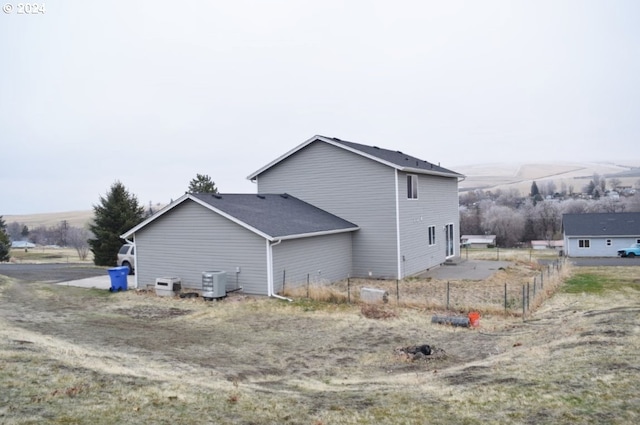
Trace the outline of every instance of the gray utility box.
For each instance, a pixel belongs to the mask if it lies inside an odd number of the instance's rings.
[[[156,295],[161,296],[173,296],[181,290],[181,280],[176,277],[162,277],[156,279],[155,285],[155,289]]]
[[[206,299],[222,298],[226,296],[226,291],[227,275],[225,271],[207,271],[202,273],[202,297]]]

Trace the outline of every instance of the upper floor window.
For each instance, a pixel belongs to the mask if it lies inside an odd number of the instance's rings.
[[[578,247],[581,248],[590,248],[590,240],[586,239],[581,239],[579,240],[578,241]]]
[[[418,176],[416,175],[407,175],[407,191],[408,199],[418,199]]]

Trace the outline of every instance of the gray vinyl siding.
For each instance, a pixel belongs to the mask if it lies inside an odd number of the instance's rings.
[[[287,287],[306,285],[308,277],[311,284],[331,283],[345,279],[349,276],[352,260],[352,247],[351,240],[353,232],[290,240],[286,240],[273,247],[274,279],[274,290],[277,294],[282,290],[283,278]]]
[[[403,277],[410,276],[444,263],[446,259],[446,243],[445,226],[453,223],[454,231],[454,254],[459,256],[459,227],[458,184],[456,178],[451,178],[427,175],[418,175],[418,199],[408,199],[407,192],[407,173],[398,172],[400,223],[400,251]],[[431,225],[435,227],[435,245],[429,247],[428,238],[428,229]]]
[[[395,278],[397,274],[397,253],[395,187],[395,169],[343,149],[321,142],[314,142],[259,175],[257,179],[259,193],[278,193],[285,192],[358,225],[361,229],[353,234],[353,257],[352,276],[358,277],[370,275],[382,278]]]
[[[637,242],[640,238],[640,236],[636,237],[615,237],[591,236],[573,237],[574,236],[565,238],[565,248],[567,256],[572,257],[617,257],[617,250],[626,248]],[[579,240],[589,240],[590,246],[589,248],[579,248]],[[611,241],[611,245],[607,246],[606,242],[609,238]]]
[[[183,288],[201,289],[202,279],[202,272],[221,270],[227,272],[228,287],[234,286],[237,281],[245,293],[267,295],[267,263],[265,239],[229,220],[192,201],[186,201],[142,229],[135,235],[138,281],[139,287],[144,288],[148,285],[154,285],[157,277],[177,277],[181,279]],[[240,272],[236,273],[236,267],[240,267]]]

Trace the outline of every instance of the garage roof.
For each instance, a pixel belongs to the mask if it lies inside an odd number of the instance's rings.
[[[354,231],[359,229],[357,225],[334,215],[292,196],[287,194],[224,194],[196,193],[185,195],[170,205],[121,236],[126,239],[167,212],[186,201],[193,201],[270,240],[291,239],[328,234]]]

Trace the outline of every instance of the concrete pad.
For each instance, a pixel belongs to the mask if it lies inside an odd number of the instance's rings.
[[[57,285],[68,286],[80,287],[85,288],[92,288],[108,290],[111,288],[111,280],[109,274],[104,276],[99,276],[76,280],[56,283]],[[127,276],[127,285],[128,289],[134,289],[135,282],[134,281],[134,276]]]
[[[430,278],[442,280],[484,280],[490,277],[501,268],[507,268],[511,263],[507,261],[470,260],[465,260],[451,265],[443,265],[425,272],[419,276],[423,278]]]

